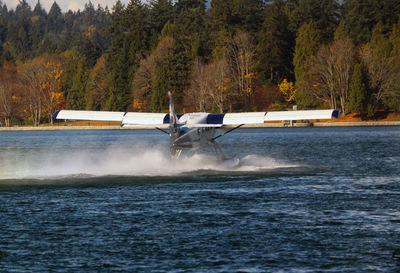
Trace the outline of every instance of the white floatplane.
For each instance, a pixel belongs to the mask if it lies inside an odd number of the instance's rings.
[[[246,124],[251,124],[264,123],[264,121],[286,121],[301,120],[330,119],[339,115],[339,110],[316,110],[294,111],[256,112],[234,113],[216,114],[200,112],[183,114],[176,114],[171,93],[169,91],[169,97],[170,101],[169,108],[169,114],[163,113],[121,112],[69,110],[60,110],[54,113],[53,117],[57,119],[66,120],[116,121],[122,122],[121,127],[132,127],[140,125],[145,125],[157,129],[170,136],[170,149],[172,158],[179,158],[183,150],[196,150],[212,144],[214,147],[218,160],[229,166],[234,166],[239,164],[239,159],[235,158],[227,158],[215,140]],[[216,129],[223,129],[229,125],[230,129],[216,136]]]

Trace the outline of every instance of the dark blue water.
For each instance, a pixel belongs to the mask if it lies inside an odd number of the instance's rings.
[[[218,140],[226,153],[240,157],[243,165],[233,171],[219,166],[207,152],[200,155],[187,155],[179,162],[169,162],[168,157],[168,140],[164,134],[154,131],[67,131],[45,132],[0,132],[0,272],[115,272],[340,272],[400,272],[400,262],[391,256],[400,248],[400,127],[370,127],[365,128],[242,129]]]

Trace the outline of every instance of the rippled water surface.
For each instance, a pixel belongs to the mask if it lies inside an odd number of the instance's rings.
[[[227,169],[215,162],[210,150],[200,154],[186,154],[180,161],[170,162],[168,154],[168,137],[159,132],[149,130],[0,132],[0,272],[95,272],[99,271],[142,272],[313,272],[400,272],[400,261],[392,257],[400,248],[400,127],[369,127],[365,128],[309,128],[241,129],[219,139],[223,150],[230,156],[237,155],[242,161],[237,169]]]

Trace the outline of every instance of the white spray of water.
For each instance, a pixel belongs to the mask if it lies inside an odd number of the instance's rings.
[[[240,165],[235,168],[228,168],[216,161],[215,156],[202,153],[198,153],[188,156],[183,156],[178,160],[171,160],[165,147],[160,147],[154,146],[149,148],[139,144],[132,147],[118,147],[110,146],[104,150],[54,151],[48,151],[30,152],[17,156],[12,153],[2,156],[2,162],[0,166],[0,180],[5,179],[17,179],[32,178],[37,179],[75,177],[112,176],[112,175],[123,176],[174,176],[204,170],[235,172],[252,172],[267,169],[284,168],[295,167],[295,165],[286,164],[267,157],[252,155],[246,156],[240,159]]]

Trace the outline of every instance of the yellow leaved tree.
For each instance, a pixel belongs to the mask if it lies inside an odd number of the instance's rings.
[[[278,85],[278,86],[281,93],[283,94],[286,101],[286,102],[290,103],[295,101],[296,90],[293,84],[293,82],[288,82],[286,78]]]
[[[42,93],[44,101],[43,113],[42,114],[48,117],[50,123],[53,124],[53,119],[52,114],[57,110],[64,109],[66,104],[64,93],[62,90],[62,76],[63,72],[62,67],[62,61],[57,58],[52,58],[45,63],[45,68],[43,77],[42,88]]]

